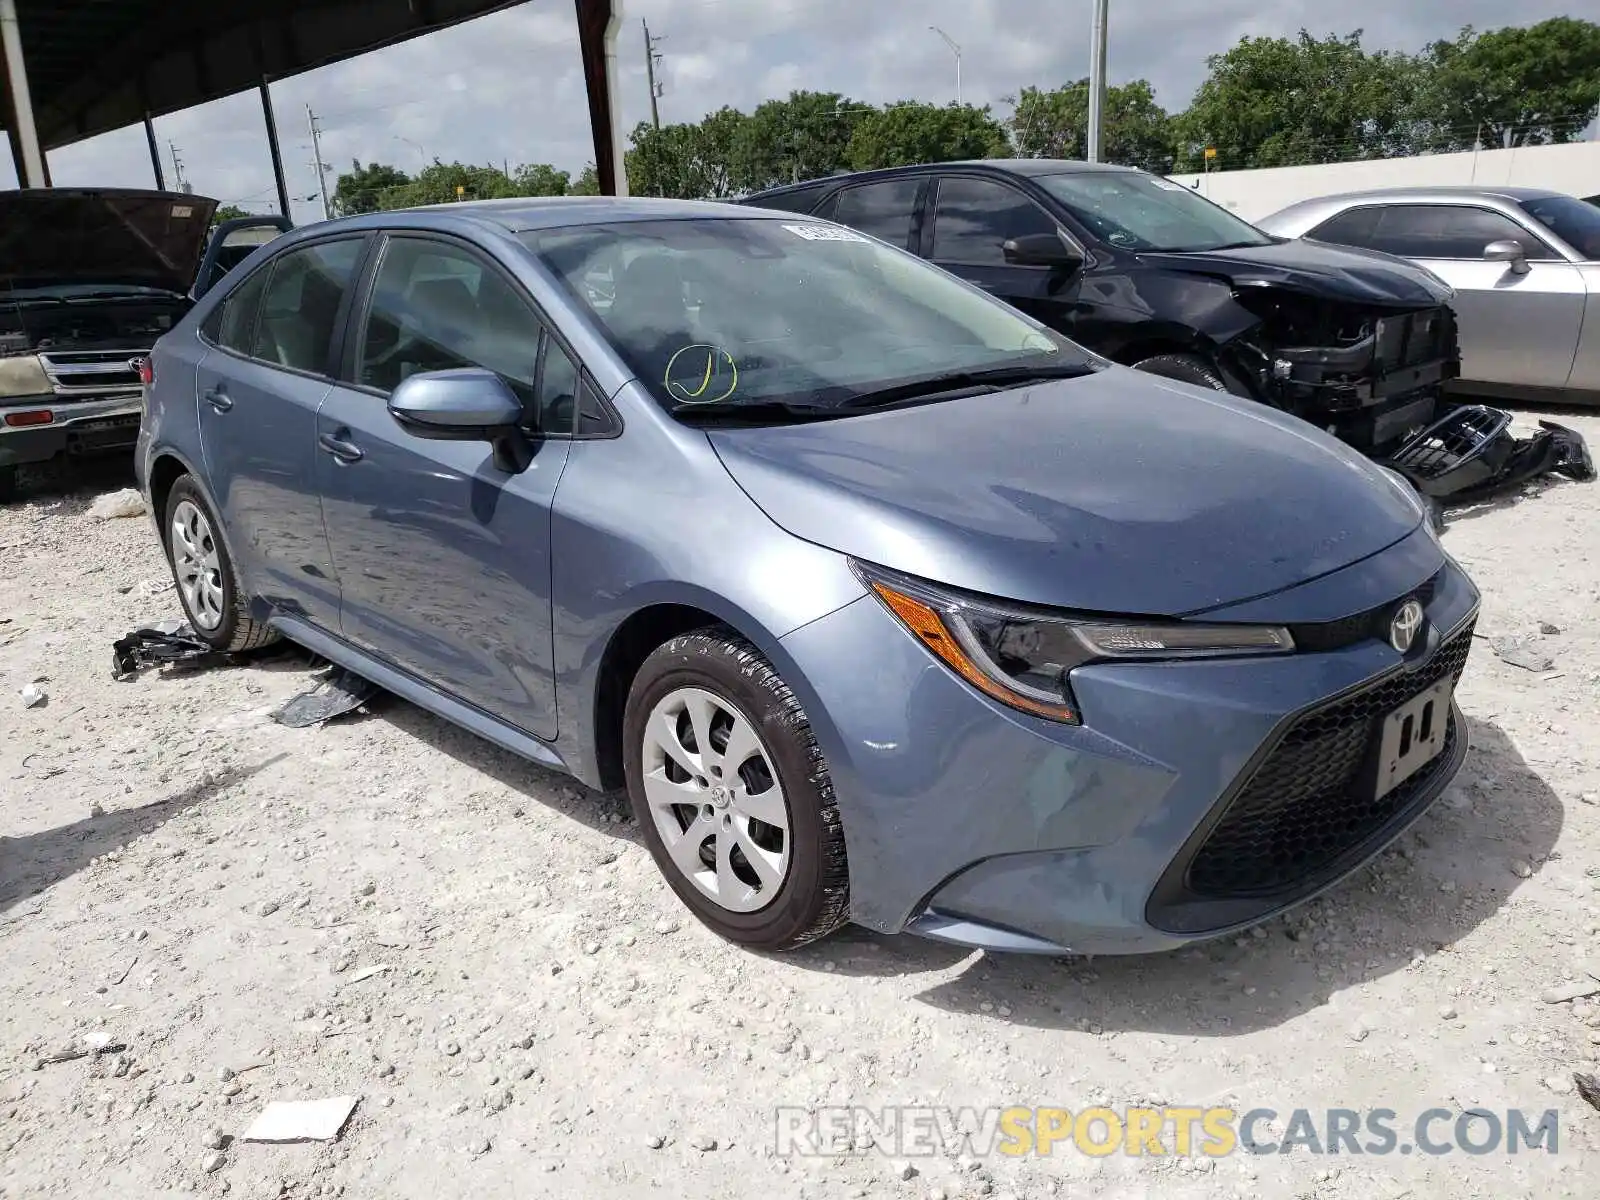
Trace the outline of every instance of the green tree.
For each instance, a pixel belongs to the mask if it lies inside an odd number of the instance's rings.
[[[212,226],[217,225],[225,221],[253,215],[246,210],[236,205],[230,204],[222,204],[216,209],[212,219]]]
[[[748,117],[736,110],[726,106],[695,124],[670,124],[658,128],[642,121],[629,136],[633,147],[627,152],[626,163],[630,193],[691,199],[727,197],[736,191],[734,159],[738,152]]]
[[[1027,86],[1013,102],[1014,112],[1008,124],[1017,152],[1025,157],[1082,159],[1086,157],[1090,81],[1085,78],[1051,91]],[[1172,169],[1174,133],[1171,116],[1157,102],[1149,82],[1141,79],[1107,89],[1103,131],[1103,157],[1110,162],[1139,167],[1163,175]]]
[[[559,170],[549,164],[540,163],[520,165],[510,178],[516,195],[533,197],[567,195],[570,187],[570,176],[568,172]]]
[[[1004,128],[992,117],[987,106],[979,108],[968,105],[941,106],[905,100],[864,115],[857,122],[847,150],[850,167],[860,170],[920,163],[991,157],[1006,154],[1009,144]]]
[[[600,185],[595,164],[589,162],[583,169],[569,187],[568,194],[573,195],[594,196],[600,194]]]
[[[1467,26],[1454,41],[1438,41],[1427,47],[1426,58],[1432,70],[1421,97],[1421,107],[1438,128],[1437,149],[1470,149],[1481,135],[1484,146],[1558,143],[1581,139],[1600,102],[1600,24],[1560,16],[1526,28],[1504,28],[1480,34]]]
[[[352,161],[352,169],[338,177],[332,201],[335,213],[342,216],[370,212],[394,206],[385,202],[388,197],[412,180],[406,173],[392,166],[375,162],[364,165],[357,159]]]
[[[736,192],[749,192],[800,180],[823,177],[848,167],[851,138],[858,123],[875,110],[838,93],[795,91],[787,99],[767,101],[756,107],[740,126],[732,152],[731,185]]]
[[[384,210],[469,200],[513,197],[519,194],[513,180],[500,167],[463,164],[459,162],[445,163],[436,160],[405,184],[382,193],[379,206]]]
[[[1199,88],[1189,109],[1175,119],[1179,170],[1200,170],[1207,145],[1218,149],[1216,167],[1223,169],[1284,166],[1413,152],[1416,103],[1421,77],[1416,61],[1404,55],[1362,50],[1359,30],[1344,37],[1314,38],[1303,29],[1296,39],[1245,37],[1228,52],[1208,59],[1210,73]]]

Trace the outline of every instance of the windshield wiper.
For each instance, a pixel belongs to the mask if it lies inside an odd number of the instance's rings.
[[[1041,381],[1079,378],[1096,372],[1097,368],[1087,360],[1065,364],[1021,365],[955,372],[860,393],[839,403],[838,407],[844,409],[876,408],[904,402],[940,398],[952,399],[996,391]]]
[[[753,400],[746,402],[731,402],[723,401],[705,404],[679,404],[669,410],[673,416],[697,423],[727,423],[746,422],[764,424],[818,420],[840,415],[834,406],[793,403],[767,400]]]

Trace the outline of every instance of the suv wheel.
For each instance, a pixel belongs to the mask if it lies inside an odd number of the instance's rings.
[[[848,919],[848,873],[844,838],[826,765],[796,696],[753,646],[731,633],[712,627],[674,638],[649,655],[633,682],[624,717],[625,772],[633,810],[654,859],[673,890],[703,923],[730,942],[772,952],[793,949],[833,932]]]
[[[175,482],[168,496],[162,529],[163,540],[187,620],[197,637],[219,650],[234,652],[252,649],[277,641],[278,635],[268,625],[250,618],[248,601],[218,531],[220,524],[192,477],[185,474]]]
[[[1217,391],[1229,391],[1227,385],[1215,367],[1200,356],[1188,354],[1163,354],[1150,357],[1134,364],[1134,369]]]

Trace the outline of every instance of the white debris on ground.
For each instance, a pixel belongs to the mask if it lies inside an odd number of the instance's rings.
[[[101,495],[95,499],[89,510],[89,515],[94,519],[103,521],[121,518],[143,516],[147,511],[147,506],[141,494],[136,489],[127,488],[121,490]]]
[[[1255,933],[1156,958],[1064,961],[989,957],[930,942],[852,932],[788,957],[763,958],[723,945],[683,912],[649,860],[619,798],[594,794],[394,700],[315,729],[286,729],[270,715],[312,681],[300,658],[112,682],[109,644],[130,629],[178,614],[150,521],[97,521],[91,494],[44,496],[0,510],[0,686],[7,690],[0,782],[0,1196],[281,1197],[693,1196],[704,1200],[971,1197],[1485,1197],[1592,1195],[1600,1118],[1572,1082],[1600,1064],[1600,531],[1600,486],[1557,482],[1457,515],[1444,541],[1485,589],[1480,638],[1460,693],[1474,747],[1463,774],[1413,833],[1330,895]],[[1220,1105],[1291,1110],[1387,1107],[1411,1118],[1428,1108],[1558,1111],[1561,1152],[1476,1156],[1233,1155],[1216,1161],[1117,1156],[913,1157],[869,1147],[839,1158],[780,1159],[773,1154],[776,1106]],[[336,1140],[273,1146],[241,1137],[268,1102],[361,1097]],[[1538,672],[1497,658],[1495,638],[1550,658]],[[35,680],[48,679],[49,704],[29,709],[15,699]],[[1570,419],[1600,449],[1600,417]]]

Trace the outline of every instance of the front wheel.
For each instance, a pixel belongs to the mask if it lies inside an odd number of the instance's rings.
[[[1213,390],[1226,392],[1230,390],[1216,367],[1200,356],[1191,354],[1173,353],[1153,356],[1133,364],[1134,369]]]
[[[625,774],[633,810],[651,853],[670,886],[701,922],[729,941],[755,950],[791,950],[832,933],[848,919],[848,872],[844,837],[826,764],[796,696],[753,646],[729,632],[711,628],[676,637],[650,654],[634,679],[624,715]]]

